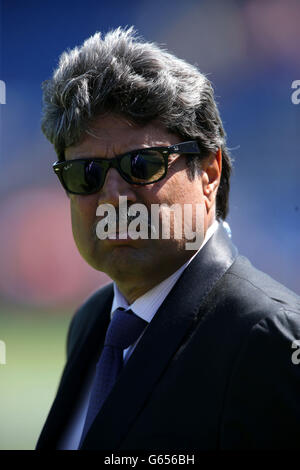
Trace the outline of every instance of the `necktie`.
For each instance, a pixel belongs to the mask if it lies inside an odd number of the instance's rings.
[[[123,350],[127,348],[134,343],[139,337],[147,324],[147,322],[136,315],[130,310],[126,310],[119,308],[113,312],[112,318],[107,331],[102,352],[96,367],[95,377],[92,385],[88,409],[81,440],[82,443],[90,427],[112,388],[122,368],[123,362]]]

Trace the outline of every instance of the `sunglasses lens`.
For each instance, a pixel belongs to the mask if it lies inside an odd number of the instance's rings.
[[[110,161],[101,160],[97,161],[89,160],[79,160],[65,161],[62,166],[54,167],[55,172],[59,172],[59,176],[65,187],[70,193],[79,194],[91,194],[100,190],[104,183],[107,171],[110,166]],[[120,158],[118,165],[120,174],[130,183],[137,183],[146,184],[155,182],[166,175],[166,167],[164,158],[162,154],[156,150],[145,149],[140,151],[126,154]]]
[[[122,171],[128,180],[134,183],[149,183],[154,182],[161,178],[165,173],[165,164],[163,156],[160,152],[152,150],[145,149],[136,153],[124,155],[120,162],[120,166]]]
[[[62,177],[65,185],[68,190],[73,193],[80,194],[91,194],[99,190],[103,186],[106,172],[104,167],[100,163],[96,163],[92,161],[82,161],[78,160],[78,161],[67,162],[62,171]]]

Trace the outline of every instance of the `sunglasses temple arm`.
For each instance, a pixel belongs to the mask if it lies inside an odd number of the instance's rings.
[[[185,142],[181,144],[171,146],[170,148],[169,146],[169,150],[173,152],[178,152],[195,154],[200,153],[200,151],[198,143],[195,141],[188,141],[190,142]]]

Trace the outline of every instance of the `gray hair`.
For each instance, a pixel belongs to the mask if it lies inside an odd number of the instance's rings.
[[[204,156],[221,148],[222,152],[222,174],[217,196],[216,208],[217,218],[225,219],[228,212],[228,201],[230,182],[231,162],[226,145],[226,138],[210,81],[194,66],[176,57],[153,43],[146,42],[137,37],[134,28],[122,29],[120,27],[107,33],[103,39],[98,32],[86,40],[81,47],[77,47],[62,54],[58,66],[51,79],[43,82],[43,106],[42,129],[45,135],[54,146],[60,160],[64,159],[64,148],[78,143],[96,117],[105,113],[112,113],[125,117],[135,124],[142,125],[156,119],[168,130],[178,135],[183,139],[197,141]],[[200,159],[196,156],[189,156],[186,161],[192,178],[200,167]]]

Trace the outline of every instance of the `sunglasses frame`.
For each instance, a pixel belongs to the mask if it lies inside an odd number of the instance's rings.
[[[110,159],[102,158],[87,158],[57,161],[53,164],[53,169],[63,187],[67,193],[81,195],[89,195],[98,192],[103,187],[108,172],[110,168],[115,168],[123,179],[130,184],[144,186],[144,185],[153,184],[163,179],[167,175],[168,167],[168,156],[175,153],[180,154],[201,154],[198,143],[195,141],[188,141],[170,146],[160,147],[152,147],[139,149],[130,151]],[[164,165],[165,167],[163,175],[158,178],[157,180],[149,182],[135,182],[129,181],[128,177],[123,172],[121,168],[120,161],[126,156],[139,153],[146,150],[157,151],[162,154],[164,161]],[[90,192],[81,193],[68,190],[63,179],[63,171],[67,166],[68,164],[80,161],[97,163],[98,162],[105,162],[104,171],[105,169],[105,174],[103,184]]]

